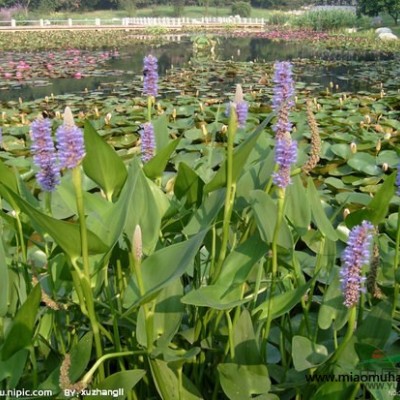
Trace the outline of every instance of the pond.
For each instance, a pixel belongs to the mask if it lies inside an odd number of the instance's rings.
[[[141,43],[120,49],[106,49],[102,51],[90,52],[75,50],[39,53],[3,53],[0,57],[0,101],[17,100],[21,97],[25,102],[52,95],[62,95],[70,93],[83,93],[95,90],[102,90],[112,84],[122,85],[131,82],[133,78],[141,75],[143,57],[151,52],[159,59],[159,72],[161,76],[169,72],[192,65],[206,68],[216,64],[250,62],[259,67],[266,63],[270,64],[277,60],[290,60],[294,63],[297,82],[303,82],[316,90],[322,90],[330,86],[345,91],[355,92],[380,87],[382,82],[386,88],[397,88],[396,76],[400,73],[396,56],[361,52],[356,52],[315,50],[309,46],[307,42],[279,42],[264,38],[251,38],[207,36],[201,37],[196,51],[194,44],[195,38],[186,36],[174,36],[172,42],[156,43]],[[225,90],[224,82],[220,82],[213,86],[217,90]],[[203,40],[212,41],[212,46],[202,46]]]

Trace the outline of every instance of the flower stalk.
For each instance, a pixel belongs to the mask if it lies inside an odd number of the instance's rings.
[[[132,271],[136,277],[139,290],[140,296],[144,296],[146,292],[142,275],[141,267],[141,263],[143,254],[142,249],[142,235],[140,226],[136,224],[135,230],[133,235],[132,246]],[[144,314],[145,320],[147,343],[147,349],[148,353],[151,353],[153,349],[153,338],[154,334],[153,323],[154,312],[153,307],[153,301],[149,304],[146,303],[142,305]]]
[[[267,319],[264,332],[264,339],[267,350],[267,341],[269,336],[272,320],[272,299],[274,295],[278,270],[278,240],[280,228],[281,228],[284,216],[285,193],[285,189],[281,188],[278,188],[278,209],[276,222],[274,230],[272,243],[271,248],[272,255],[271,270],[271,282],[268,301],[268,312]]]
[[[400,210],[400,206],[399,206],[397,218],[396,242],[395,246],[394,269],[395,282],[394,293],[393,307],[392,314],[394,316],[397,306],[399,295],[399,283],[397,283],[397,277],[400,265]],[[399,161],[396,179],[396,195],[400,197],[400,163]]]
[[[226,177],[226,190],[224,206],[224,210],[222,232],[222,237],[221,246],[217,263],[216,264],[215,273],[212,279],[213,283],[217,280],[221,272],[223,263],[225,259],[228,244],[230,228],[230,223],[233,207],[236,189],[236,183],[233,177],[233,162],[234,140],[238,124],[236,112],[230,112],[227,134],[227,145],[226,158],[227,162]]]
[[[75,258],[71,260],[75,270],[77,279],[74,279],[75,288],[80,298],[82,312],[86,313],[90,321],[94,337],[97,358],[101,358],[103,354],[102,344],[100,332],[100,326],[96,314],[93,293],[91,286],[91,277],[89,255],[88,241],[82,183],[81,169],[80,165],[85,155],[84,139],[82,130],[75,125],[74,119],[70,108],[66,107],[64,114],[64,123],[56,130],[58,155],[61,168],[65,168],[71,170],[73,184],[75,192],[79,226],[80,231],[81,253],[83,269],[80,268]],[[105,377],[104,367],[102,365],[99,370],[99,379],[103,380]]]

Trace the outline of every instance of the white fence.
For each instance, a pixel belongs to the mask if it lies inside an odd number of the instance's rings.
[[[0,21],[0,29],[57,28],[85,28],[116,27],[125,28],[132,27],[136,28],[159,27],[163,27],[175,29],[180,29],[202,27],[229,26],[264,28],[265,22],[264,18],[242,18],[239,16],[231,17],[213,17],[191,18],[167,18],[169,17],[153,18],[149,17],[145,18],[124,18],[102,19],[98,18],[94,19],[78,19],[56,20],[45,19],[20,21],[13,19],[9,21]]]

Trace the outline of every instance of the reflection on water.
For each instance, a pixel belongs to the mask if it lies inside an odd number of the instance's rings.
[[[156,56],[159,61],[159,73],[164,76],[170,68],[186,66],[188,62],[199,63],[206,67],[211,65],[216,60],[223,61],[232,60],[236,61],[273,62],[277,60],[295,60],[296,66],[296,79],[309,83],[316,83],[323,88],[328,86],[331,82],[345,91],[356,91],[369,89],[371,85],[368,80],[353,79],[355,71],[361,66],[342,63],[338,65],[325,66],[316,64],[311,67],[305,66],[301,59],[345,60],[349,58],[353,60],[362,57],[366,62],[370,60],[368,68],[375,69],[376,54],[364,54],[332,52],[326,51],[318,54],[309,46],[305,43],[297,42],[275,42],[268,39],[258,38],[229,38],[221,37],[217,38],[215,54],[210,52],[194,53],[192,40],[188,37],[183,37],[180,41],[162,44],[137,44],[120,50],[121,58],[110,60],[106,66],[110,74],[117,72],[114,76],[99,76],[80,79],[54,79],[49,81],[51,85],[42,87],[23,86],[9,90],[0,91],[0,101],[15,100],[21,97],[26,101],[33,100],[47,96],[82,92],[86,90],[95,90],[103,83],[119,81],[126,82],[141,74],[143,57],[150,53]]]

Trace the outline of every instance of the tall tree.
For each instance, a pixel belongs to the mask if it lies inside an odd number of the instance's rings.
[[[384,7],[386,12],[394,19],[395,25],[398,25],[398,23],[400,15],[400,0],[384,0]]]
[[[400,16],[400,0],[359,0],[358,4],[358,8],[359,12],[363,14],[372,16],[376,16],[380,13],[385,12],[390,15],[393,19],[396,25],[398,24],[398,20]]]
[[[358,13],[363,14],[371,16],[376,16],[381,12],[383,11],[383,2],[380,0],[359,0],[358,5]]]

